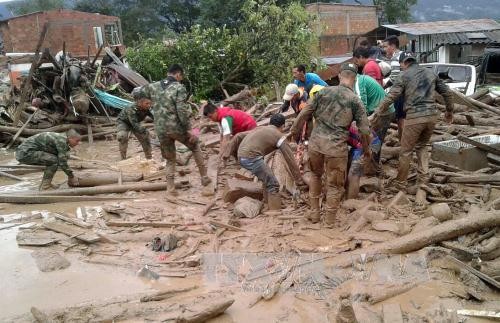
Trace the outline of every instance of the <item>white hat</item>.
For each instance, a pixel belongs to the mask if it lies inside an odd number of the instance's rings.
[[[293,84],[288,84],[286,87],[284,97],[283,95],[283,100],[286,101],[290,101],[294,95],[298,93],[299,91],[299,89],[297,85],[292,83]]]

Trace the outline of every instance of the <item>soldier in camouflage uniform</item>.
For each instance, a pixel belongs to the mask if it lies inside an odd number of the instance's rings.
[[[67,162],[70,154],[70,147],[75,147],[80,141],[80,136],[75,130],[71,130],[64,134],[49,132],[41,133],[33,136],[25,140],[16,150],[16,158],[21,164],[36,165],[42,165],[47,166],[44,172],[40,188],[42,190],[52,189],[56,187],[51,185],[52,180],[59,166],[65,172],[68,177],[68,182],[69,186],[78,186],[78,181],[69,167]]]
[[[368,147],[370,131],[365,109],[362,103],[353,90],[358,68],[355,64],[350,63],[342,65],[340,75],[340,86],[326,87],[318,92],[310,104],[300,112],[293,125],[291,131],[292,136],[297,135],[305,121],[314,116],[316,123],[309,141],[309,155],[312,174],[309,185],[310,209],[307,218],[316,224],[320,219],[319,199],[322,191],[322,176],[326,167],[327,188],[325,222],[331,225],[335,220],[337,211],[344,193],[348,156],[347,140],[349,126],[355,120],[360,133],[365,158],[371,158],[371,151]]]
[[[167,78],[161,81],[146,85],[139,90],[146,97],[151,99],[153,103],[153,112],[156,132],[159,139],[162,156],[166,159],[167,187],[167,192],[171,195],[177,195],[174,182],[176,159],[176,149],[175,142],[178,141],[185,145],[193,152],[193,156],[201,176],[201,182],[203,186],[208,185],[211,181],[207,174],[207,170],[204,164],[198,138],[191,133],[190,116],[191,114],[189,106],[186,102],[187,98],[187,93],[186,89],[180,82],[183,78],[183,70],[180,65],[174,64],[169,69]]]
[[[119,142],[119,148],[122,160],[126,158],[128,143],[129,133],[132,132],[141,144],[146,158],[151,160],[152,156],[152,151],[149,133],[147,129],[139,123],[142,121],[148,116],[153,119],[153,116],[150,111],[152,103],[150,99],[146,98],[141,91],[134,91],[133,94],[136,103],[122,110],[118,116],[117,121],[117,139]]]
[[[439,115],[434,98],[434,89],[443,96],[446,104],[445,120],[451,123],[453,116],[453,110],[452,93],[446,84],[429,69],[419,66],[412,53],[402,53],[400,61],[403,72],[392,87],[385,99],[381,102],[375,114],[373,122],[375,125],[380,122],[381,117],[395,100],[404,95],[406,119],[403,127],[399,160],[398,174],[393,189],[398,190],[405,190],[413,151],[415,148],[418,160],[417,175],[417,184],[424,184],[428,179],[428,161],[429,155],[427,147]]]

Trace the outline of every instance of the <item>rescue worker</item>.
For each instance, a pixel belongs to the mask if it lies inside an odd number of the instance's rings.
[[[268,208],[271,210],[281,210],[281,197],[279,192],[280,186],[273,172],[265,162],[264,157],[278,148],[281,151],[295,181],[298,186],[303,186],[304,183],[301,177],[299,169],[295,161],[292,150],[286,141],[286,136],[284,133],[285,117],[281,114],[276,114],[271,117],[269,126],[265,126],[259,127],[251,131],[238,134],[232,139],[240,145],[234,144],[234,149],[237,149],[237,153],[238,159],[242,167],[252,172],[259,180],[263,182],[267,196]]]
[[[135,102],[136,103],[122,110],[117,118],[117,139],[119,143],[119,149],[122,160],[126,159],[129,136],[131,131],[142,146],[146,159],[152,159],[152,150],[149,132],[141,123],[148,116],[154,120],[150,110],[153,102],[148,98],[138,89],[132,92]]]
[[[220,148],[221,152],[225,151],[227,144],[231,139],[231,137],[239,133],[251,130],[257,127],[257,124],[253,117],[247,113],[243,111],[226,107],[216,107],[213,103],[207,102],[202,107],[204,116],[207,117],[214,122],[218,122],[222,138]]]
[[[417,185],[425,184],[428,179],[428,162],[429,155],[427,147],[439,115],[439,111],[436,106],[433,94],[435,90],[444,97],[446,109],[445,121],[451,123],[453,119],[453,108],[452,93],[446,84],[429,69],[419,66],[414,55],[409,52],[402,54],[400,60],[402,71],[400,77],[392,87],[384,100],[380,103],[373,120],[374,125],[379,123],[380,117],[398,97],[404,96],[406,118],[402,134],[397,177],[392,187],[394,191],[406,191],[407,182],[413,150],[416,150],[418,161],[417,172]]]
[[[192,151],[195,162],[199,170],[201,177],[201,184],[204,186],[208,185],[211,181],[207,174],[207,170],[204,164],[203,158],[198,139],[191,131],[190,117],[191,113],[190,107],[187,103],[187,93],[186,89],[180,82],[183,80],[184,72],[183,68],[178,64],[174,64],[169,67],[168,74],[166,79],[143,86],[139,91],[147,98],[152,99],[152,110],[154,118],[155,130],[159,139],[162,156],[166,159],[166,170],[167,194],[174,196],[178,195],[174,184],[176,160],[176,149],[175,142],[179,141]]]
[[[291,106],[297,116],[300,111],[307,104],[308,98],[308,93],[301,87],[300,89],[296,84],[292,83],[286,86],[285,90],[285,94],[283,95],[283,99],[284,103],[282,105],[280,109],[281,112],[286,112]]]
[[[39,190],[55,189],[56,187],[51,184],[53,178],[59,167],[63,170],[68,177],[68,186],[78,186],[78,180],[74,175],[68,164],[68,160],[70,156],[70,148],[74,147],[79,144],[81,137],[75,130],[71,129],[64,134],[52,132],[46,132],[35,135],[27,139],[17,148],[15,156],[20,163],[30,165],[42,165],[46,166]]]
[[[318,85],[327,86],[328,84],[323,80],[322,80],[320,76],[315,73],[306,73],[306,69],[305,65],[300,64],[295,66],[292,70],[294,82],[298,87],[302,87],[308,94],[314,85]]]
[[[340,86],[327,87],[316,93],[311,103],[300,112],[291,129],[291,135],[295,137],[302,128],[303,123],[313,115],[315,119],[315,126],[310,137],[308,150],[312,174],[309,185],[310,209],[307,218],[316,224],[320,219],[319,199],[322,191],[322,175],[326,171],[327,184],[326,209],[324,221],[328,224],[334,223],[340,203],[345,191],[344,187],[348,160],[348,151],[347,147],[348,131],[352,121],[356,121],[360,134],[365,159],[370,159],[370,149],[368,149],[370,131],[365,110],[362,103],[353,91],[357,73],[357,67],[354,63],[342,64],[340,76]]]
[[[362,70],[362,75],[367,75],[371,77],[376,80],[376,82],[383,86],[383,77],[381,69],[377,62],[372,58],[370,56],[370,52],[368,48],[362,47],[357,47],[353,53],[353,57],[355,62]]]
[[[388,79],[384,80],[384,88],[390,88],[396,82],[399,77],[401,71],[400,62],[400,58],[403,52],[399,48],[399,38],[395,35],[391,35],[382,41],[383,50],[387,53],[385,58],[387,63],[391,65],[391,72]],[[404,125],[404,121],[406,116],[404,106],[404,99],[405,98],[401,97],[394,102],[395,112],[395,118],[398,125],[398,136],[400,140],[401,138]]]

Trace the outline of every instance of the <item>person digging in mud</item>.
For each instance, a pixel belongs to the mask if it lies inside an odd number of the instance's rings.
[[[203,158],[198,139],[191,131],[190,117],[191,113],[187,100],[187,89],[180,83],[183,79],[184,75],[184,69],[178,64],[174,64],[168,69],[168,74],[166,79],[143,86],[138,91],[142,95],[152,101],[152,110],[154,118],[155,129],[160,143],[160,148],[162,155],[166,160],[166,171],[167,191],[168,195],[177,196],[178,194],[175,188],[175,183],[176,149],[175,142],[178,141],[185,145],[193,152],[193,156],[201,176],[201,184],[206,187],[211,181],[207,174],[207,170],[204,164]]]
[[[326,183],[327,187],[325,220],[326,224],[333,224],[344,193],[344,189],[348,158],[347,142],[349,130],[352,121],[356,121],[360,133],[364,157],[368,161],[371,157],[371,151],[368,147],[370,130],[365,109],[362,103],[353,91],[357,73],[357,65],[350,63],[342,64],[340,76],[340,86],[326,87],[318,92],[311,103],[300,112],[291,129],[291,134],[294,138],[301,130],[304,122],[314,115],[316,123],[311,135],[308,148],[311,168],[312,172],[309,185],[310,210],[306,217],[314,223],[319,222],[320,218],[319,200],[322,192],[322,184],[321,180],[326,167]]]
[[[33,136],[25,140],[17,149],[15,154],[16,158],[20,163],[30,165],[42,165],[46,166],[39,190],[45,190],[57,188],[50,184],[59,166],[65,172],[68,177],[68,186],[78,186],[78,180],[74,175],[67,162],[70,154],[70,147],[74,147],[79,144],[81,137],[75,130],[71,129],[65,134],[50,132],[41,133]]]
[[[117,121],[117,139],[119,143],[119,149],[122,160],[126,159],[129,136],[130,132],[132,132],[140,143],[141,143],[146,159],[152,159],[152,150],[149,132],[141,123],[148,116],[154,119],[150,111],[152,105],[152,101],[146,97],[138,90],[132,92],[132,94],[135,100],[135,104],[123,109],[118,116]]]
[[[273,172],[265,162],[263,157],[277,149],[280,150],[291,172],[297,186],[302,187],[305,185],[300,174],[300,171],[295,161],[293,153],[290,147],[286,141],[286,137],[283,132],[285,123],[285,117],[281,114],[276,114],[271,117],[269,126],[259,127],[251,131],[240,133],[233,138],[230,144],[233,152],[237,151],[237,156],[241,166],[246,169],[252,172],[259,180],[263,182],[269,210],[281,210],[281,197],[279,191],[280,185]]]
[[[400,63],[403,71],[385,98],[380,104],[373,117],[372,124],[376,125],[380,123],[381,117],[388,109],[391,104],[400,97],[404,96],[406,119],[403,128],[399,161],[398,174],[391,188],[392,192],[405,191],[407,186],[407,178],[409,173],[413,150],[416,150],[418,164],[417,169],[417,186],[425,185],[428,180],[428,172],[429,154],[427,147],[439,115],[439,111],[436,107],[434,96],[434,89],[444,97],[446,109],[444,120],[451,124],[453,117],[453,108],[452,93],[446,84],[429,69],[419,66],[414,55],[410,51],[401,55]]]

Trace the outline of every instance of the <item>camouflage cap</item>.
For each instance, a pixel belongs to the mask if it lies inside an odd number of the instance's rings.
[[[135,87],[131,93],[131,94],[134,100],[139,100],[144,98],[148,98],[145,94],[143,90],[142,92],[142,87]]]
[[[406,61],[411,60],[416,61],[416,57],[415,54],[409,51],[407,51],[402,53],[401,53],[399,58],[399,62],[402,63]]]
[[[340,71],[350,71],[356,74],[357,74],[358,70],[358,68],[356,64],[352,63],[346,63],[342,64]]]

